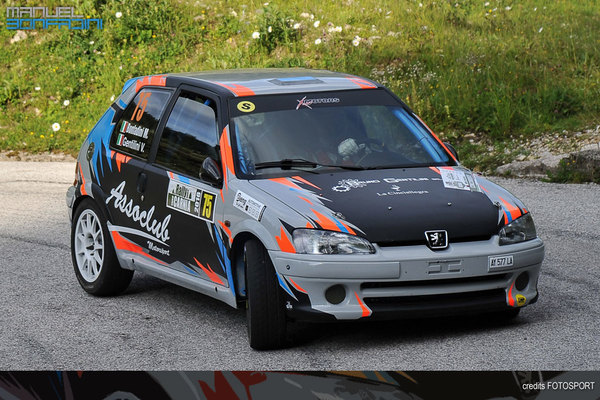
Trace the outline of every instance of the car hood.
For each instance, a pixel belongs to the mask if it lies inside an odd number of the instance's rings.
[[[416,244],[425,243],[425,230],[444,230],[448,232],[449,241],[484,240],[497,233],[501,224],[502,208],[479,183],[483,180],[462,167],[419,168],[349,171],[331,173],[305,174],[278,178],[251,180],[253,185],[285,203],[309,219],[308,226],[352,233],[365,237],[372,242],[383,245]],[[490,186],[498,187],[484,180]]]

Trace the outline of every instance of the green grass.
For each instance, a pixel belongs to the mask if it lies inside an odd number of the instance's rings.
[[[252,67],[298,67],[321,68],[358,74],[385,83],[404,100],[437,132],[455,144],[467,166],[485,170],[509,160],[515,153],[513,139],[531,137],[539,132],[573,130],[600,122],[600,5],[598,1],[470,1],[434,1],[328,0],[295,2],[215,1],[116,1],[84,0],[73,3],[77,13],[104,18],[104,30],[70,31],[57,29],[29,31],[27,39],[9,44],[16,31],[7,31],[4,17],[0,25],[0,80],[0,149],[11,150],[76,152],[85,136],[129,77],[166,72]],[[46,1],[44,7],[65,6],[64,2]],[[462,136],[473,132],[478,140],[473,144]],[[18,6],[33,6],[39,3],[26,1]],[[54,133],[52,123],[60,123],[61,129]],[[253,32],[259,32],[259,39],[252,39]]]

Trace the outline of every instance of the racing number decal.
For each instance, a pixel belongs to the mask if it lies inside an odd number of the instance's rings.
[[[241,101],[237,106],[238,110],[242,112],[251,112],[255,110],[255,104],[249,101]]]
[[[140,93],[140,100],[138,104],[136,106],[133,112],[131,119],[136,121],[140,121],[144,113],[152,93],[150,92],[142,92],[144,93]]]
[[[210,193],[205,192],[203,193],[202,204],[202,212],[201,216],[211,221],[212,221],[213,217],[214,208],[213,207],[215,197],[216,196]]]

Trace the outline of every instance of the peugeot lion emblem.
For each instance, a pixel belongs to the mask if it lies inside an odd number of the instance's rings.
[[[426,231],[425,236],[427,241],[428,247],[434,250],[442,249],[446,249],[448,246],[448,238],[447,231],[443,230],[438,230],[434,231]]]

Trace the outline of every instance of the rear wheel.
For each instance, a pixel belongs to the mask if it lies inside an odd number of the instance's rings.
[[[249,240],[245,245],[246,278],[247,282],[247,324],[250,346],[257,350],[277,349],[286,346],[287,324],[284,306],[284,298],[276,276],[274,267],[266,250],[262,244],[256,240]]]
[[[125,290],[132,279],[133,271],[122,269],[119,264],[107,227],[106,222],[96,204],[89,198],[83,200],[77,209],[73,221],[71,232],[71,247],[72,259],[75,273],[80,284],[85,291],[91,294],[99,296],[115,295]]]

